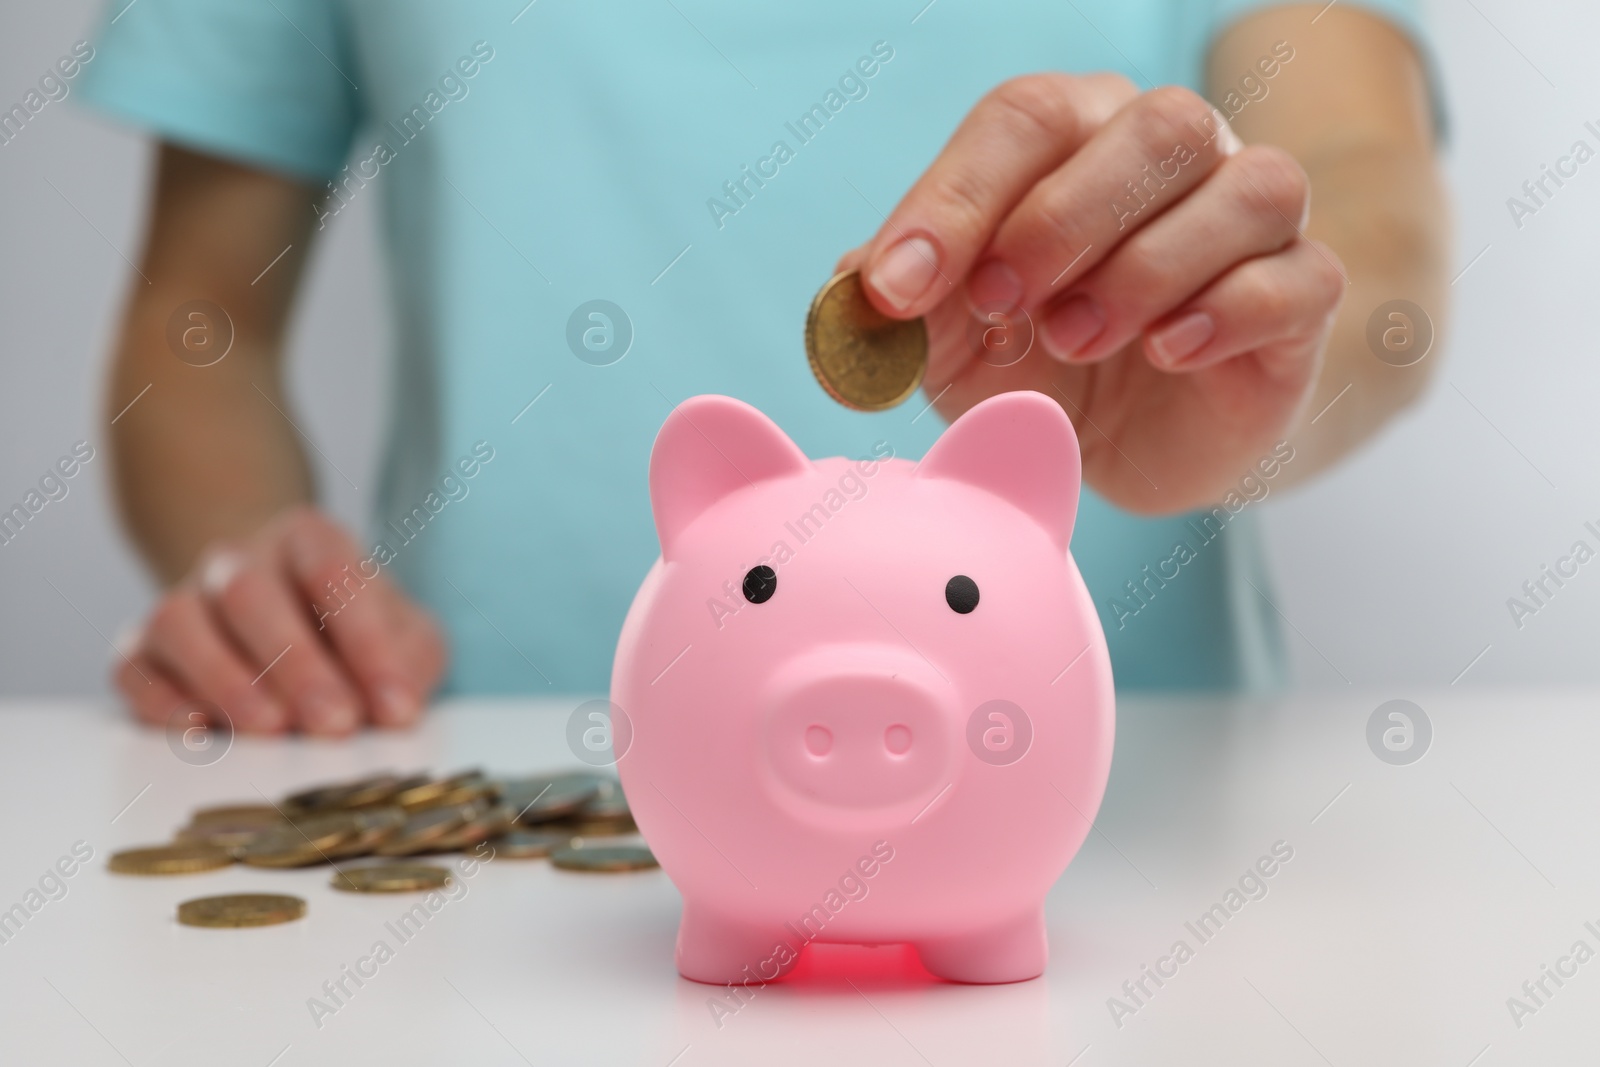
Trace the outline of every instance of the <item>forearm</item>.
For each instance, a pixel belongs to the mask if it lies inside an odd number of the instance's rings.
[[[1380,361],[1367,342],[1368,321],[1382,304],[1405,299],[1424,309],[1435,332],[1444,330],[1448,285],[1450,230],[1442,179],[1435,159],[1432,108],[1419,60],[1411,43],[1394,26],[1369,12],[1314,4],[1266,8],[1243,19],[1222,37],[1209,59],[1209,97],[1224,102],[1250,76],[1261,97],[1242,107],[1230,122],[1244,141],[1274,144],[1292,153],[1309,175],[1311,194],[1307,235],[1328,245],[1339,258],[1348,282],[1315,389],[1290,434],[1297,458],[1283,472],[1290,483],[1308,479],[1361,445],[1421,394],[1439,360],[1437,335],[1430,356],[1407,368]]]
[[[246,537],[285,506],[312,498],[311,473],[282,388],[284,327],[310,239],[312,190],[303,184],[167,145],[161,148],[149,234],[124,318],[105,400],[117,499],[126,527],[154,572],[168,584],[186,572],[201,549],[216,538]],[[198,301],[210,305],[191,317]]]
[[[176,358],[166,345],[166,316],[181,300],[142,295],[133,302],[111,375],[105,418],[117,420],[109,427],[114,484],[119,510],[129,534],[156,576],[168,585],[189,570],[200,550],[213,539],[246,537],[284,507],[313,497],[311,472],[296,432],[279,410],[288,411],[271,358],[238,343],[219,364],[196,368]]]
[[[1305,161],[1314,193],[1307,235],[1328,244],[1339,256],[1349,281],[1314,394],[1290,434],[1297,458],[1284,469],[1285,485],[1302,481],[1330,466],[1377,434],[1389,420],[1419,398],[1437,366],[1448,302],[1449,224],[1436,167],[1431,157],[1380,146],[1366,151],[1339,151],[1326,159]],[[1368,341],[1368,322],[1379,307],[1397,299],[1407,300],[1424,310],[1429,322],[1412,323],[1417,335],[1433,332],[1431,354],[1410,366],[1395,366],[1377,357]]]

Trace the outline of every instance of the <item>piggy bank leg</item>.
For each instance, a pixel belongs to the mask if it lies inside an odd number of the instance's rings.
[[[924,967],[935,976],[957,982],[983,984],[1006,983],[1032,979],[1043,973],[1048,955],[1046,931],[1041,909],[1008,922],[948,938],[919,941],[916,945]]]
[[[797,956],[775,929],[742,925],[686,900],[676,942],[676,962],[679,973],[687,979],[721,985],[730,983],[769,980],[788,970]]]

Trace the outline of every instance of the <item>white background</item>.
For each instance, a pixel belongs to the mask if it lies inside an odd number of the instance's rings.
[[[1600,80],[1590,50],[1600,35],[1600,9],[1573,1],[1431,0],[1428,5],[1453,126],[1447,156],[1458,225],[1452,326],[1437,357],[1446,361],[1428,398],[1337,473],[1302,491],[1275,495],[1262,509],[1299,685],[1390,688],[1566,683],[1600,680],[1600,560],[1587,567],[1519,631],[1505,601],[1581,536],[1585,519],[1600,522],[1593,318],[1600,211],[1600,160],[1592,161],[1519,231],[1505,200],[1570,147],[1600,115]],[[139,243],[150,153],[139,138],[79,111],[70,100],[48,105],[0,155],[0,336],[7,364],[0,395],[0,508],[8,508],[79,438],[100,449],[65,500],[49,504],[16,542],[0,547],[0,693],[92,693],[104,691],[107,639],[148,605],[153,591],[116,531],[106,490],[100,391],[101,370]],[[372,486],[386,345],[371,199],[342,212],[315,256],[291,339],[296,418],[334,462],[363,488]],[[9,108],[92,26],[90,0],[59,0],[47,5],[8,4],[0,20],[0,105]],[[339,516],[359,525],[367,498],[324,469],[325,500]]]

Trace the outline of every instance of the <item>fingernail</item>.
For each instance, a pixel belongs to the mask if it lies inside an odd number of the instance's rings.
[[[211,554],[201,569],[200,586],[205,595],[213,599],[220,598],[244,564],[243,554],[233,550],[220,550]]]
[[[1236,133],[1225,120],[1218,127],[1219,152],[1225,157],[1231,157],[1243,148],[1243,143]]]
[[[898,310],[908,308],[926,292],[938,272],[937,251],[931,241],[921,237],[913,237],[901,241],[882,257],[869,276],[870,284]]]
[[[375,712],[380,723],[389,726],[397,726],[408,725],[415,720],[420,709],[417,701],[406,687],[396,684],[386,684],[379,688],[375,696]]]
[[[1172,368],[1204,346],[1215,335],[1215,324],[1208,312],[1194,311],[1184,315],[1149,335],[1149,346],[1157,364],[1166,368]]]
[[[968,279],[967,288],[969,304],[974,314],[980,317],[990,312],[1008,314],[1016,309],[1023,294],[1023,284],[1017,273],[1002,260],[992,259],[986,261],[973,270]]]
[[[1042,340],[1047,351],[1059,361],[1066,362],[1075,358],[1103,329],[1106,315],[1095,299],[1086,295],[1078,295],[1056,307],[1045,320],[1042,332]]]
[[[112,642],[113,653],[111,659],[113,664],[127,660],[138,654],[143,644],[144,626],[137,623],[129,623],[122,627],[117,633]]]
[[[342,699],[323,697],[314,697],[307,700],[304,707],[304,722],[313,733],[343,734],[351,732],[360,724],[360,714],[355,707]]]

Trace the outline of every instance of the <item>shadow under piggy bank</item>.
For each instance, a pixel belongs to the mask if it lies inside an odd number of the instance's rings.
[[[993,986],[970,986],[947,983],[925,971],[910,946],[866,947],[816,944],[786,978],[750,989],[713,987],[681,979],[676,985],[674,1049],[691,1048],[684,1062],[719,1064],[917,1063],[1002,1063],[1010,1065],[1056,1064],[1061,1059],[1050,1043],[1049,990],[1046,980]]]

